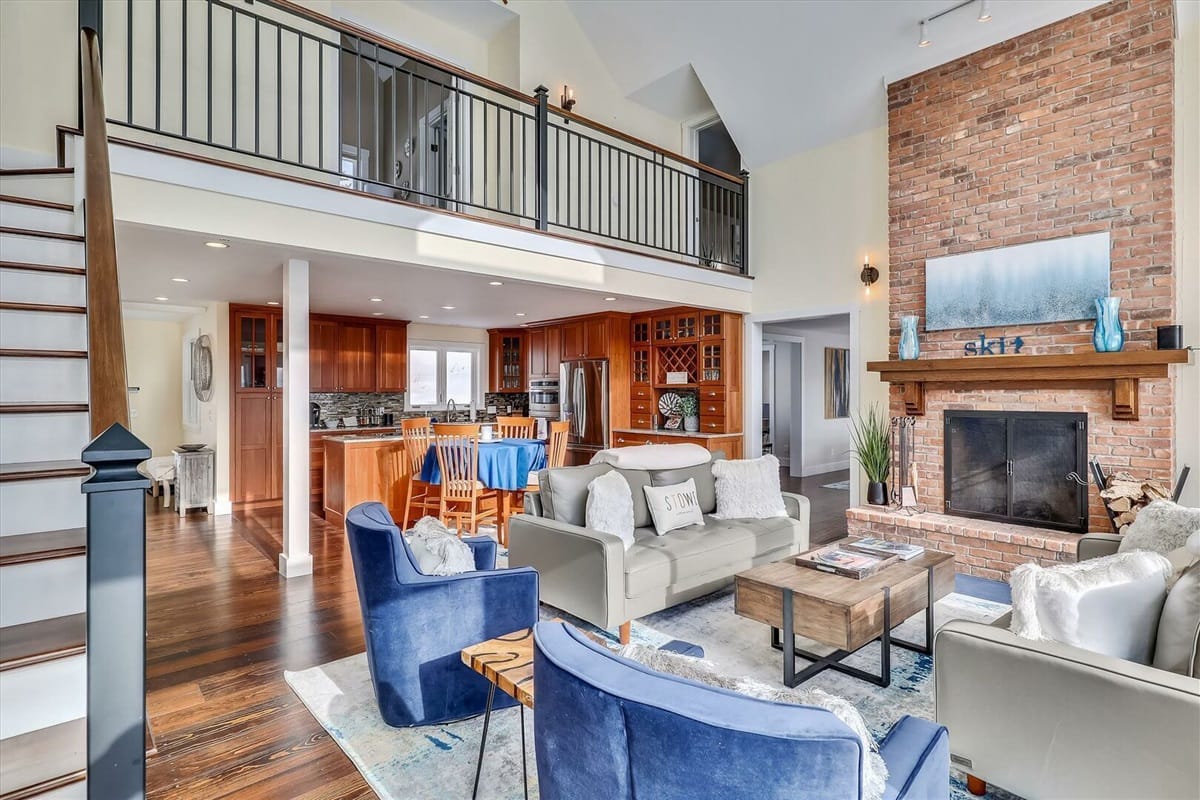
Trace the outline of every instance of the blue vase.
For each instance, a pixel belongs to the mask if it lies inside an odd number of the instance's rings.
[[[1096,352],[1120,352],[1123,348],[1125,336],[1119,315],[1120,297],[1109,296],[1095,299],[1096,319],[1093,335],[1093,344]]]
[[[904,360],[913,360],[918,358],[920,352],[917,331],[918,316],[914,315],[901,316],[901,332],[899,344],[899,359]]]

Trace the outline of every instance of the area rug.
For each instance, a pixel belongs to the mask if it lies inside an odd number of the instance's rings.
[[[822,488],[824,488],[836,490],[849,491],[850,484],[849,480],[839,481],[822,485]]]
[[[353,761],[371,787],[383,800],[411,800],[470,796],[482,729],[482,717],[446,725],[404,729],[389,728],[377,712],[365,653],[297,672],[285,672],[285,679],[314,716]],[[732,588],[633,622],[633,640],[657,646],[675,638],[702,644],[709,658],[728,672],[778,684],[781,679],[781,654],[769,646],[769,629],[734,614]],[[929,657],[894,647],[892,656],[893,682],[886,690],[829,670],[803,684],[847,697],[858,707],[878,737],[904,714],[933,719],[932,662]],[[493,714],[478,796],[492,800],[522,799],[519,710],[513,707]],[[988,622],[1008,611],[1007,605],[956,593],[936,603],[936,625],[956,618]],[[533,747],[533,711],[525,714],[530,797],[538,797]],[[848,659],[848,663],[873,671],[878,671],[878,644],[871,644]],[[901,625],[896,635],[919,642],[923,636],[923,616],[917,615]],[[951,772],[951,799],[970,800],[961,775]],[[543,618],[564,617],[561,611],[543,606]],[[990,788],[990,798],[1014,800],[1012,795]],[[823,651],[820,645],[808,644],[811,649]],[[611,640],[616,632],[604,632]]]

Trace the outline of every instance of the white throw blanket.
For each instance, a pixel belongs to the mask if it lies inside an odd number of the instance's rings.
[[[442,524],[438,519],[428,516],[419,520],[412,529],[409,545],[417,562],[418,569],[425,575],[447,576],[475,570],[474,555],[470,547]]]
[[[669,445],[647,445],[601,450],[591,460],[591,464],[605,463],[619,469],[662,470],[686,468],[708,463],[711,459],[711,453],[705,448],[695,444],[686,443]]]

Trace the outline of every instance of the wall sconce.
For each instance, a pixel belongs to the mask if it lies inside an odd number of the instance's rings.
[[[864,261],[860,275],[860,279],[864,286],[864,295],[869,297],[870,293],[870,288],[879,278],[879,272],[877,268],[869,264],[869,259],[864,256]]]
[[[574,95],[574,92],[568,85],[564,84],[562,94],[560,100],[560,106],[566,111],[570,112],[576,104],[576,99]]]

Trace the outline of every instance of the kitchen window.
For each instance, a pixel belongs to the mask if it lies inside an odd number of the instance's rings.
[[[481,376],[482,348],[478,344],[423,341],[409,342],[408,355],[408,389],[405,395],[405,410],[418,411],[446,410],[451,400],[461,410],[482,407],[482,381]]]

